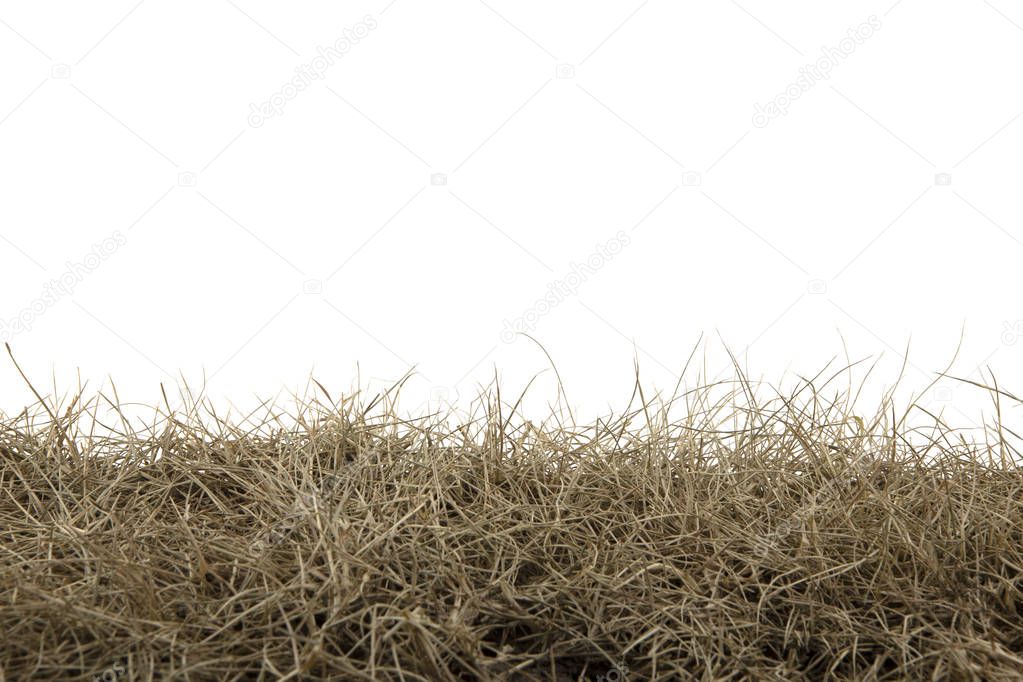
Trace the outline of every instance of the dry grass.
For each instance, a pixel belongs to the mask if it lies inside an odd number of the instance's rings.
[[[625,415],[583,427],[564,421],[530,424],[493,389],[458,423],[445,419],[402,420],[387,394],[367,403],[357,394],[334,400],[321,389],[285,414],[273,406],[247,419],[221,419],[200,399],[144,427],[130,423],[114,397],[36,409],[0,419],[0,667],[3,679],[402,679],[406,680],[887,679],[1020,679],[1023,668],[1023,474],[1001,426],[973,443],[935,417],[929,429],[911,428],[887,401],[874,418],[856,416],[849,396],[823,375],[785,395],[762,400],[742,377],[726,386],[706,386],[656,401],[637,393]]]

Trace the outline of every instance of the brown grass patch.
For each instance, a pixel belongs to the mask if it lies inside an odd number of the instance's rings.
[[[402,679],[406,680],[889,679],[1020,679],[1023,660],[1023,471],[1000,426],[983,443],[967,440],[936,417],[927,429],[909,427],[887,402],[872,419],[854,415],[847,395],[831,393],[828,381],[807,382],[789,395],[757,401],[742,377],[721,397],[708,385],[660,402],[641,398],[622,416],[587,425],[529,423],[495,393],[482,396],[474,417],[404,420],[381,397],[368,403],[358,396],[308,398],[283,418],[275,407],[248,421],[222,419],[195,401],[142,427],[118,418],[116,399],[36,409],[0,421],[0,668],[3,679]],[[669,402],[685,416],[669,418]]]

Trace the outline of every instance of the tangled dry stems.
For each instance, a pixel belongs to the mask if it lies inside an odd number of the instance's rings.
[[[284,415],[271,405],[259,419],[223,420],[200,400],[146,426],[132,426],[114,399],[101,419],[101,399],[5,417],[0,425],[0,670],[2,679],[401,679],[405,680],[838,679],[1020,679],[1023,662],[1023,479],[1016,454],[1002,437],[971,442],[936,418],[929,429],[909,428],[887,402],[872,420],[855,415],[848,394],[825,397],[829,382],[807,382],[791,394],[760,401],[741,378],[719,398],[708,385],[659,402],[639,398],[624,415],[581,427],[557,419],[531,424],[494,391],[481,397],[478,412],[453,424],[449,418],[402,419],[386,395],[366,403],[357,393],[335,401],[321,391]],[[681,406],[685,416],[671,419],[668,408]]]

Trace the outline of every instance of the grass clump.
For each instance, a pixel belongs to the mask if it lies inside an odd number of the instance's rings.
[[[195,398],[176,411],[167,406],[147,425],[133,424],[115,398],[76,396],[67,407],[46,403],[0,420],[0,674],[5,679],[667,680],[672,679],[1020,679],[1023,660],[1023,470],[1002,426],[995,424],[981,441],[968,439],[935,415],[927,427],[910,427],[887,400],[872,418],[855,414],[849,393],[831,391],[832,378],[807,379],[788,394],[761,399],[741,375],[733,382],[677,391],[670,399],[646,400],[639,390],[621,415],[581,426],[558,418],[532,423],[495,390],[486,392],[463,418],[403,418],[391,402],[400,387],[368,401],[356,393],[335,400],[322,388],[285,413],[273,406],[242,419],[220,418],[209,403]]]

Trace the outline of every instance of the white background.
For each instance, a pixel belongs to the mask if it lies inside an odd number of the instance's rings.
[[[670,390],[702,333],[697,362],[709,378],[729,376],[726,344],[755,377],[778,383],[836,363],[884,354],[877,376],[892,384],[909,342],[905,387],[916,394],[951,360],[965,325],[964,343],[952,373],[978,381],[989,366],[1009,389],[1023,390],[1023,309],[1018,299],[1023,236],[1023,87],[1023,8],[1006,0],[863,2],[520,2],[485,0],[274,3],[256,0],[144,0],[140,2],[0,2],[0,318],[28,320],[31,330],[6,330],[18,361],[46,392],[74,388],[78,374],[96,390],[113,378],[124,401],[159,402],[159,384],[205,383],[210,397],[239,405],[304,387],[310,373],[336,392],[396,380],[414,364],[419,374],[408,386],[410,411],[427,401],[465,403],[497,374],[506,395],[518,393],[535,373],[534,409],[557,397],[544,352],[522,335],[507,344],[500,332],[620,231],[630,242],[538,320],[530,332],[552,355],[578,417],[625,405],[637,360],[647,386]],[[318,79],[255,128],[249,113],[360,22],[374,27]],[[763,127],[753,124],[755,105],[766,105],[858,27],[871,21],[878,27]],[[948,380],[920,398],[964,427],[976,424],[983,395]],[[44,287],[118,231],[125,241],[56,300],[41,303]],[[15,412],[32,399],[8,361],[0,362],[0,407]]]

